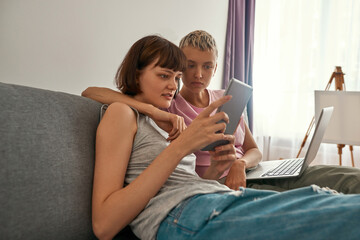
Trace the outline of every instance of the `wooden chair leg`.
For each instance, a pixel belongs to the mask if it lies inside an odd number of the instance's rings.
[[[353,147],[354,146],[350,145],[349,146],[351,157],[352,167],[355,167],[353,153]]]
[[[342,166],[342,148],[346,147],[345,146],[344,144],[337,144],[339,157],[339,165]]]

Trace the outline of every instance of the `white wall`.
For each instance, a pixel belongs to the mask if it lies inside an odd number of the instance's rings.
[[[121,61],[132,43],[144,36],[150,34],[159,34],[173,42],[177,45],[182,37],[189,32],[198,29],[206,30],[216,38],[219,49],[218,71],[209,88],[220,88],[223,69],[228,0],[184,0],[180,1],[170,0],[105,0],[31,0],[27,1],[17,0],[0,0],[0,82],[17,84],[71,93],[79,95],[87,86],[103,86],[115,89],[113,81],[115,73]]]

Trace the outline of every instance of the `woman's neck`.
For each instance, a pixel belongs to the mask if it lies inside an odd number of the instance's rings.
[[[207,107],[209,104],[209,95],[207,90],[205,89],[200,92],[196,93],[191,91],[185,87],[182,87],[182,88],[180,91],[181,96],[189,103],[196,107],[203,108]]]

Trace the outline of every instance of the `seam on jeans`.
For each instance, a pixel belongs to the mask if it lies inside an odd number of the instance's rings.
[[[168,224],[173,226],[179,229],[180,229],[185,232],[193,234],[197,233],[197,231],[192,230],[185,227],[181,225],[177,224],[178,223],[174,221],[175,219],[174,220],[170,221],[172,220],[167,220],[167,222]]]
[[[166,222],[170,225],[182,230],[183,231],[193,235],[197,233],[199,231],[195,231],[191,229],[185,227],[179,224],[178,225],[178,221],[181,216],[183,211],[190,201],[202,195],[203,194],[197,194],[182,201],[177,207],[178,208],[176,212],[173,214],[170,213],[167,215],[172,217],[172,219],[166,219]]]

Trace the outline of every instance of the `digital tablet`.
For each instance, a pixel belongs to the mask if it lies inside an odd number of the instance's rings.
[[[224,93],[224,95],[232,95],[231,99],[223,105],[218,108],[217,112],[226,112],[229,118],[229,122],[226,127],[225,134],[234,134],[240,120],[242,114],[252,94],[252,87],[234,78],[232,78],[229,83],[228,87]],[[200,150],[203,151],[213,151],[214,147],[222,145],[228,144],[229,141],[225,140],[221,140],[212,143]]]

